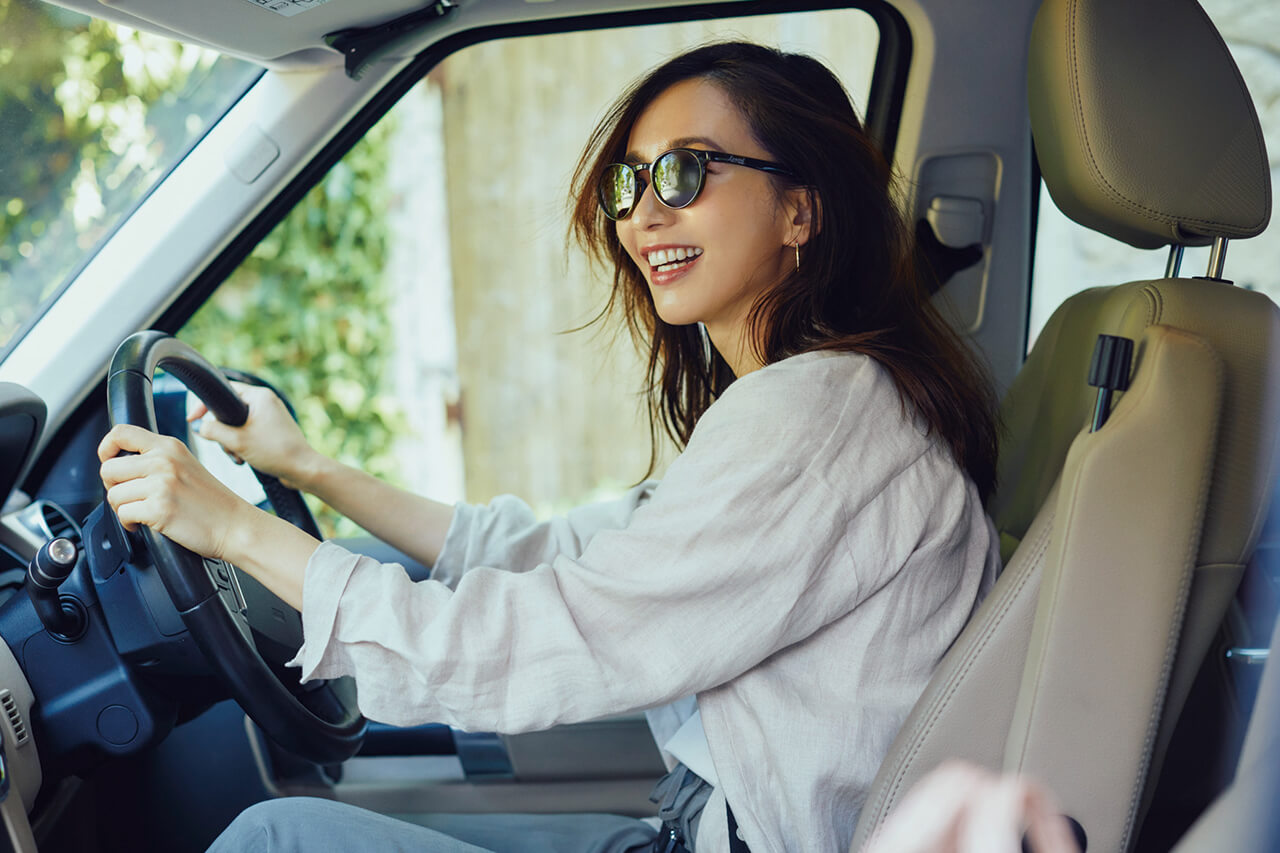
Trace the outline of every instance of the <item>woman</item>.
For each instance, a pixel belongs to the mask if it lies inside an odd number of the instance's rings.
[[[928,305],[903,221],[890,198],[890,171],[833,74],[813,59],[738,42],[702,47],[663,64],[626,93],[590,139],[575,184],[574,232],[615,273],[611,302],[648,346],[651,416],[684,447],[661,483],[640,484],[623,499],[541,523],[515,498],[452,508],[403,493],[312,452],[271,395],[246,391],[250,421],[240,430],[209,422],[203,431],[234,454],[314,494],[433,568],[433,580],[413,585],[402,571],[318,542],[240,501],[209,477],[180,443],[126,427],[114,428],[99,447],[108,500],[128,527],[144,523],[197,552],[227,559],[253,574],[303,612],[305,642],[296,660],[304,679],[355,675],[365,715],[398,725],[440,720],[466,729],[519,732],[644,708],[674,770],[656,788],[669,834],[700,851],[729,850],[732,821],[753,850],[846,850],[867,789],[896,731],[998,569],[997,542],[981,504],[994,485],[996,439],[991,395],[974,360]],[[315,844],[312,828],[339,850],[335,827],[351,820],[352,842],[378,832],[424,849],[453,849],[443,837],[370,815],[338,817],[335,805],[282,801],[249,810],[223,837],[223,843]],[[587,818],[554,821],[576,840],[536,845],[517,817],[448,825],[448,830],[490,849],[644,850],[655,831],[634,820],[604,829]]]

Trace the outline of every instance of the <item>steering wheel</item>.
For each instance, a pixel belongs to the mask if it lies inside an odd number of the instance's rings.
[[[367,726],[356,705],[354,682],[348,677],[298,685],[295,670],[284,670],[283,663],[302,645],[301,615],[269,590],[225,562],[206,559],[143,526],[139,531],[166,589],[194,641],[240,705],[266,734],[293,754],[319,764],[339,763],[357,753]],[[152,385],[154,372],[161,367],[184,383],[219,421],[235,426],[245,423],[249,410],[220,371],[187,345],[159,331],[143,331],[130,336],[118,348],[110,364],[107,388],[110,420],[157,431]],[[319,539],[319,531],[299,492],[285,487],[276,478],[254,470],[277,514]],[[266,641],[255,643],[254,632]]]

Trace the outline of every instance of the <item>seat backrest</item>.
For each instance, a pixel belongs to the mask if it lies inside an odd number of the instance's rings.
[[[964,758],[992,768],[1030,772],[1050,785],[1099,850],[1127,849],[1181,705],[1258,537],[1276,470],[1280,416],[1280,312],[1267,297],[1214,280],[1162,279],[1087,290],[1068,300],[1052,317],[1004,398],[999,490],[989,507],[1009,559],[998,583],[943,662],[891,749],[863,808],[853,849],[860,849],[909,785],[947,758]],[[1224,44],[1194,0],[1044,0],[1033,30],[1028,72],[1033,134],[1046,183],[1062,211],[1083,224],[1141,247],[1251,236],[1264,229],[1270,214],[1269,169],[1253,105]],[[1136,341],[1132,382],[1101,431],[1087,432],[1096,392],[1086,384],[1091,351],[1100,332]]]

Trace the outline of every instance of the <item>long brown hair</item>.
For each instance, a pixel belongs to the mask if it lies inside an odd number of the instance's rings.
[[[945,442],[986,499],[995,487],[997,436],[994,395],[983,367],[932,306],[916,262],[915,241],[891,195],[892,170],[875,141],[865,132],[842,85],[824,65],[809,57],[742,42],[724,42],[697,48],[660,65],[623,94],[588,139],[572,189],[572,232],[592,256],[614,269],[612,291],[601,317],[620,309],[635,340],[648,348],[647,385],[654,459],[658,452],[659,422],[681,449],[688,441],[699,418],[735,378],[725,359],[704,341],[699,325],[668,326],[656,314],[645,277],[627,255],[597,203],[596,184],[605,164],[622,161],[631,129],[648,105],[675,83],[698,77],[717,84],[740,110],[757,142],[796,177],[772,176],[779,191],[799,186],[808,191],[816,218],[798,267],[755,303],[748,321],[758,360],[766,365],[800,353],[819,350],[858,352],[877,360],[893,378],[904,406]]]

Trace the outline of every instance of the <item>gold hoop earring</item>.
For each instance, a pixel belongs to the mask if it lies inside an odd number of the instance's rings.
[[[797,272],[800,267],[800,254],[799,245],[798,241],[794,244],[795,254],[795,266]]]

